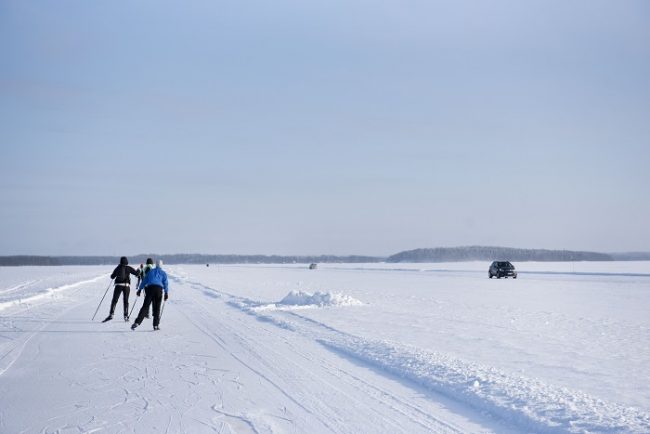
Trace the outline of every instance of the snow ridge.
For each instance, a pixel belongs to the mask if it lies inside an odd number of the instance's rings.
[[[101,275],[97,277],[81,281],[54,287],[40,288],[36,287],[36,288],[31,287],[31,284],[39,280],[32,281],[6,290],[3,292],[4,297],[0,299],[0,311],[15,305],[34,302],[38,300],[53,296],[57,293],[83,285],[96,282],[100,280],[105,279],[106,275]],[[12,294],[7,296],[7,294],[11,292]]]
[[[340,336],[336,339],[319,339],[320,343],[331,349],[418,384],[433,391],[469,404],[510,421],[526,430],[545,433],[572,432],[606,432],[610,433],[627,432],[650,432],[650,415],[634,408],[608,403],[581,392],[552,386],[530,378],[508,375],[494,368],[482,366],[450,357],[446,355],[385,341],[374,341],[350,336],[344,337]]]

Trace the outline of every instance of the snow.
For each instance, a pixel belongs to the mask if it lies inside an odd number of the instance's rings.
[[[112,267],[0,267],[0,432],[347,432],[499,432],[650,432],[650,389],[646,386],[650,359],[650,261],[586,263],[516,263],[519,279],[487,279],[487,263],[403,264],[319,264],[318,270],[309,270],[307,265],[169,266],[171,289],[159,332],[152,332],[150,319],[134,332],[122,321],[89,321],[107,287]],[[107,313],[111,290],[97,316],[103,318]],[[132,293],[131,302],[142,303]]]
[[[318,307],[333,306],[346,306],[361,305],[362,302],[350,296],[341,293],[323,292],[317,292],[314,294],[304,291],[292,291],[281,300],[279,304],[287,306],[314,306]]]

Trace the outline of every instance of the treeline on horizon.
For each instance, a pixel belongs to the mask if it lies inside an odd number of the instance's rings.
[[[162,259],[165,264],[280,264],[303,263],[357,263],[382,262],[385,258],[352,255],[348,256],[323,255],[317,256],[292,256],[270,255],[217,255],[195,254],[140,254],[127,257],[130,265],[138,265],[145,262],[147,258]],[[28,265],[51,266],[74,265],[110,265],[119,263],[120,256],[44,256],[16,255],[14,256],[0,256],[0,266],[19,266]]]
[[[308,256],[260,255],[219,255],[197,254],[143,254],[128,256],[131,266],[146,262],[146,258],[162,259],[166,264],[281,264],[304,263],[370,263],[387,262],[391,263],[408,262],[452,262],[505,260],[522,262],[529,261],[551,261],[555,262],[576,261],[613,261],[650,260],[650,252],[611,253],[559,250],[533,249],[524,249],[501,247],[470,246],[466,247],[450,247],[428,248],[405,251],[386,257],[378,257],[357,255],[343,256],[330,255]],[[113,265],[119,263],[120,256],[49,256],[15,255],[13,256],[0,256],[0,266],[30,266],[97,265]]]

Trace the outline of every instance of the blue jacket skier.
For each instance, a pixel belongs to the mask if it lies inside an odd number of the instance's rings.
[[[131,328],[133,330],[140,325],[145,317],[148,313],[150,305],[153,305],[153,326],[154,330],[159,330],[160,314],[161,306],[163,299],[163,291],[164,293],[164,300],[168,300],[168,280],[166,272],[162,269],[163,261],[158,259],[156,267],[147,272],[140,284],[139,291],[145,289],[145,298],[141,309]]]

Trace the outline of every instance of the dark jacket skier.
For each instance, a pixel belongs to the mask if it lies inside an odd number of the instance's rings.
[[[145,289],[145,299],[138,315],[131,327],[133,330],[141,324],[145,316],[149,310],[149,306],[153,304],[153,326],[154,330],[159,330],[160,314],[164,291],[164,300],[168,300],[168,280],[166,272],[162,269],[163,261],[158,259],[156,267],[150,270],[143,279],[138,290]]]
[[[128,265],[128,261],[127,257],[121,257],[120,264],[116,267],[111,275],[111,279],[115,279],[113,296],[110,309],[110,314],[103,322],[110,321],[113,317],[116,306],[120,296],[123,292],[123,297],[124,317],[125,321],[128,321],[128,312],[130,288],[130,274],[139,277],[139,271],[136,270]]]

